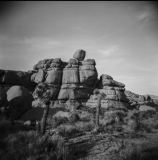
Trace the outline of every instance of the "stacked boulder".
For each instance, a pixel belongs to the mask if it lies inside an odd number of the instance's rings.
[[[95,60],[91,59],[88,59],[84,60],[86,53],[84,50],[77,50],[73,56],[73,58],[70,58],[68,62],[62,62],[60,58],[52,59],[45,59],[38,62],[33,68],[35,73],[31,76],[31,81],[36,83],[40,83],[42,82],[47,83],[50,87],[50,91],[51,89],[52,96],[51,100],[53,101],[57,100],[61,103],[65,103],[68,104],[73,103],[77,101],[87,101],[88,98],[89,100],[90,95],[93,90],[94,86],[94,84],[97,79],[98,74],[96,69],[95,66],[96,65]],[[33,94],[35,101],[38,99],[36,92],[36,88]]]
[[[78,102],[84,103],[84,102],[88,100],[93,89],[93,83],[97,78],[97,72],[95,66],[95,61],[90,59],[84,60],[85,56],[86,56],[86,52],[82,50],[77,50],[73,56],[74,59],[71,59],[68,61],[63,69],[62,84],[58,97],[58,100],[65,101],[68,106],[70,106],[73,104],[78,106]],[[88,67],[90,66],[94,67],[92,68]]]
[[[31,81],[36,83],[40,83],[44,82],[44,83],[48,84],[49,89],[51,94],[51,99],[49,100],[56,100],[58,96],[62,82],[62,76],[63,72],[62,69],[63,65],[61,59],[59,58],[55,58],[57,59],[47,59],[39,61],[33,68],[35,71],[36,69],[36,73],[34,73],[31,77]],[[38,101],[37,90],[35,89],[33,96],[36,102],[33,102],[34,107],[35,106],[38,106]]]
[[[124,95],[125,87],[124,89],[125,85],[124,84],[116,81],[110,76],[105,74],[104,74],[100,76],[100,82],[98,86],[98,91],[105,94],[105,96],[101,101],[101,107],[106,108],[120,108],[125,109],[129,106],[128,101],[125,94]],[[86,104],[89,107],[96,107],[97,102],[97,98],[98,99],[96,95],[91,95],[90,98]]]

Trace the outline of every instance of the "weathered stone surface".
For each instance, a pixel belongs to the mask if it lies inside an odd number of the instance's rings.
[[[98,74],[97,71],[89,70],[80,70],[79,73],[80,79],[80,83],[92,86],[94,82],[97,78]]]
[[[45,64],[49,61],[51,60],[49,59],[43,59],[45,60],[41,60],[35,65],[33,67],[34,70],[37,70],[41,68],[45,68]],[[52,58],[52,60],[53,60],[53,59]]]
[[[70,58],[68,62],[68,64],[71,64],[78,65],[78,60]]]
[[[130,91],[126,91],[124,92],[126,96],[129,101],[130,105],[135,106],[141,105],[145,105],[149,106],[147,105],[154,106],[154,102],[153,101],[150,97],[151,96],[145,95],[146,96],[142,95],[139,95],[134,93]]]
[[[118,82],[114,80],[107,79],[103,79],[102,81],[102,85],[105,86],[112,86],[116,87],[114,86],[119,87],[124,87],[126,86],[122,83]]]
[[[114,101],[110,100],[101,100],[101,107],[109,109],[111,108],[120,109],[127,109],[129,106],[129,104],[125,102]],[[88,99],[88,103],[87,101],[86,106],[93,108],[97,106],[97,99],[95,100],[90,99],[89,101]]]
[[[75,83],[73,84],[78,83],[79,83],[79,73],[78,69],[74,68],[68,69],[65,68],[63,71],[62,82],[62,84],[70,84]]]
[[[46,72],[42,69],[40,68],[37,73],[35,73],[31,76],[31,80],[36,83],[40,83],[44,81]],[[35,75],[34,76],[34,74],[35,74]],[[33,78],[34,78],[34,79],[33,80]]]
[[[146,105],[141,105],[139,108],[140,111],[148,111],[153,110],[151,111],[155,111],[157,110],[153,107]]]
[[[79,70],[89,70],[96,71],[96,69],[94,65],[80,65],[79,68]]]
[[[30,108],[31,108],[31,106],[33,98],[29,91],[25,88],[21,86],[14,86],[10,88],[7,92],[7,99],[10,105],[11,105],[10,107],[10,111],[11,113],[9,114],[16,113],[15,117],[13,118],[15,119],[19,118],[24,112]]]
[[[116,89],[116,94],[118,98],[118,100],[124,102],[128,102],[129,101],[124,93],[124,92],[117,90]]]
[[[62,70],[57,69],[53,69],[49,71],[47,71],[47,75],[46,78],[45,83],[52,84],[61,84],[62,82],[62,74],[63,74]]]
[[[73,58],[74,58],[80,61],[83,61],[86,55],[86,51],[85,51],[81,49],[80,49],[78,50],[77,50],[73,56]]]
[[[96,63],[94,59],[87,59],[83,61],[79,61],[79,65],[96,65]]]
[[[142,102],[146,100],[144,96],[143,95],[139,95],[138,101]]]
[[[100,77],[101,80],[105,79],[109,79],[112,80],[114,79],[110,76],[106,74],[102,74]]]
[[[100,94],[101,93],[104,93],[106,95],[116,95],[116,91],[115,90],[111,90],[99,89]]]
[[[58,97],[59,101],[61,99],[62,100],[63,99],[67,100],[70,99],[74,100],[77,99],[75,100],[80,99],[88,99],[90,95],[91,92],[92,91],[85,88],[77,88],[73,89],[69,88],[67,89],[60,89],[60,91]]]

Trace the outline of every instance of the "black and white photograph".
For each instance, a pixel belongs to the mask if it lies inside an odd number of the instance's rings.
[[[158,1],[0,1],[0,160],[158,160],[158,51]]]

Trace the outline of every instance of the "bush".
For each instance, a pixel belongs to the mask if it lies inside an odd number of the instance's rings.
[[[74,154],[78,151],[72,150],[73,149],[68,146],[65,146],[63,139],[59,136],[52,136],[46,135],[42,137],[34,131],[30,131],[26,132],[20,132],[15,134],[11,134],[4,139],[3,142],[4,143],[6,144],[5,151],[1,156],[7,159],[8,160],[21,160],[32,159],[30,160],[36,159],[34,160],[41,159],[50,159],[59,160],[66,159],[64,160],[74,159]]]

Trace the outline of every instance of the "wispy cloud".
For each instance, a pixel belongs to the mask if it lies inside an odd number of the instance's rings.
[[[155,10],[154,6],[147,4],[146,4],[141,12],[137,15],[137,19],[140,21],[148,22],[155,14],[156,13]]]
[[[79,31],[86,32],[86,30],[84,28],[76,26],[77,27],[72,27],[75,29]]]
[[[113,45],[106,48],[100,49],[97,51],[105,56],[107,56],[117,53],[119,50],[119,45]]]

